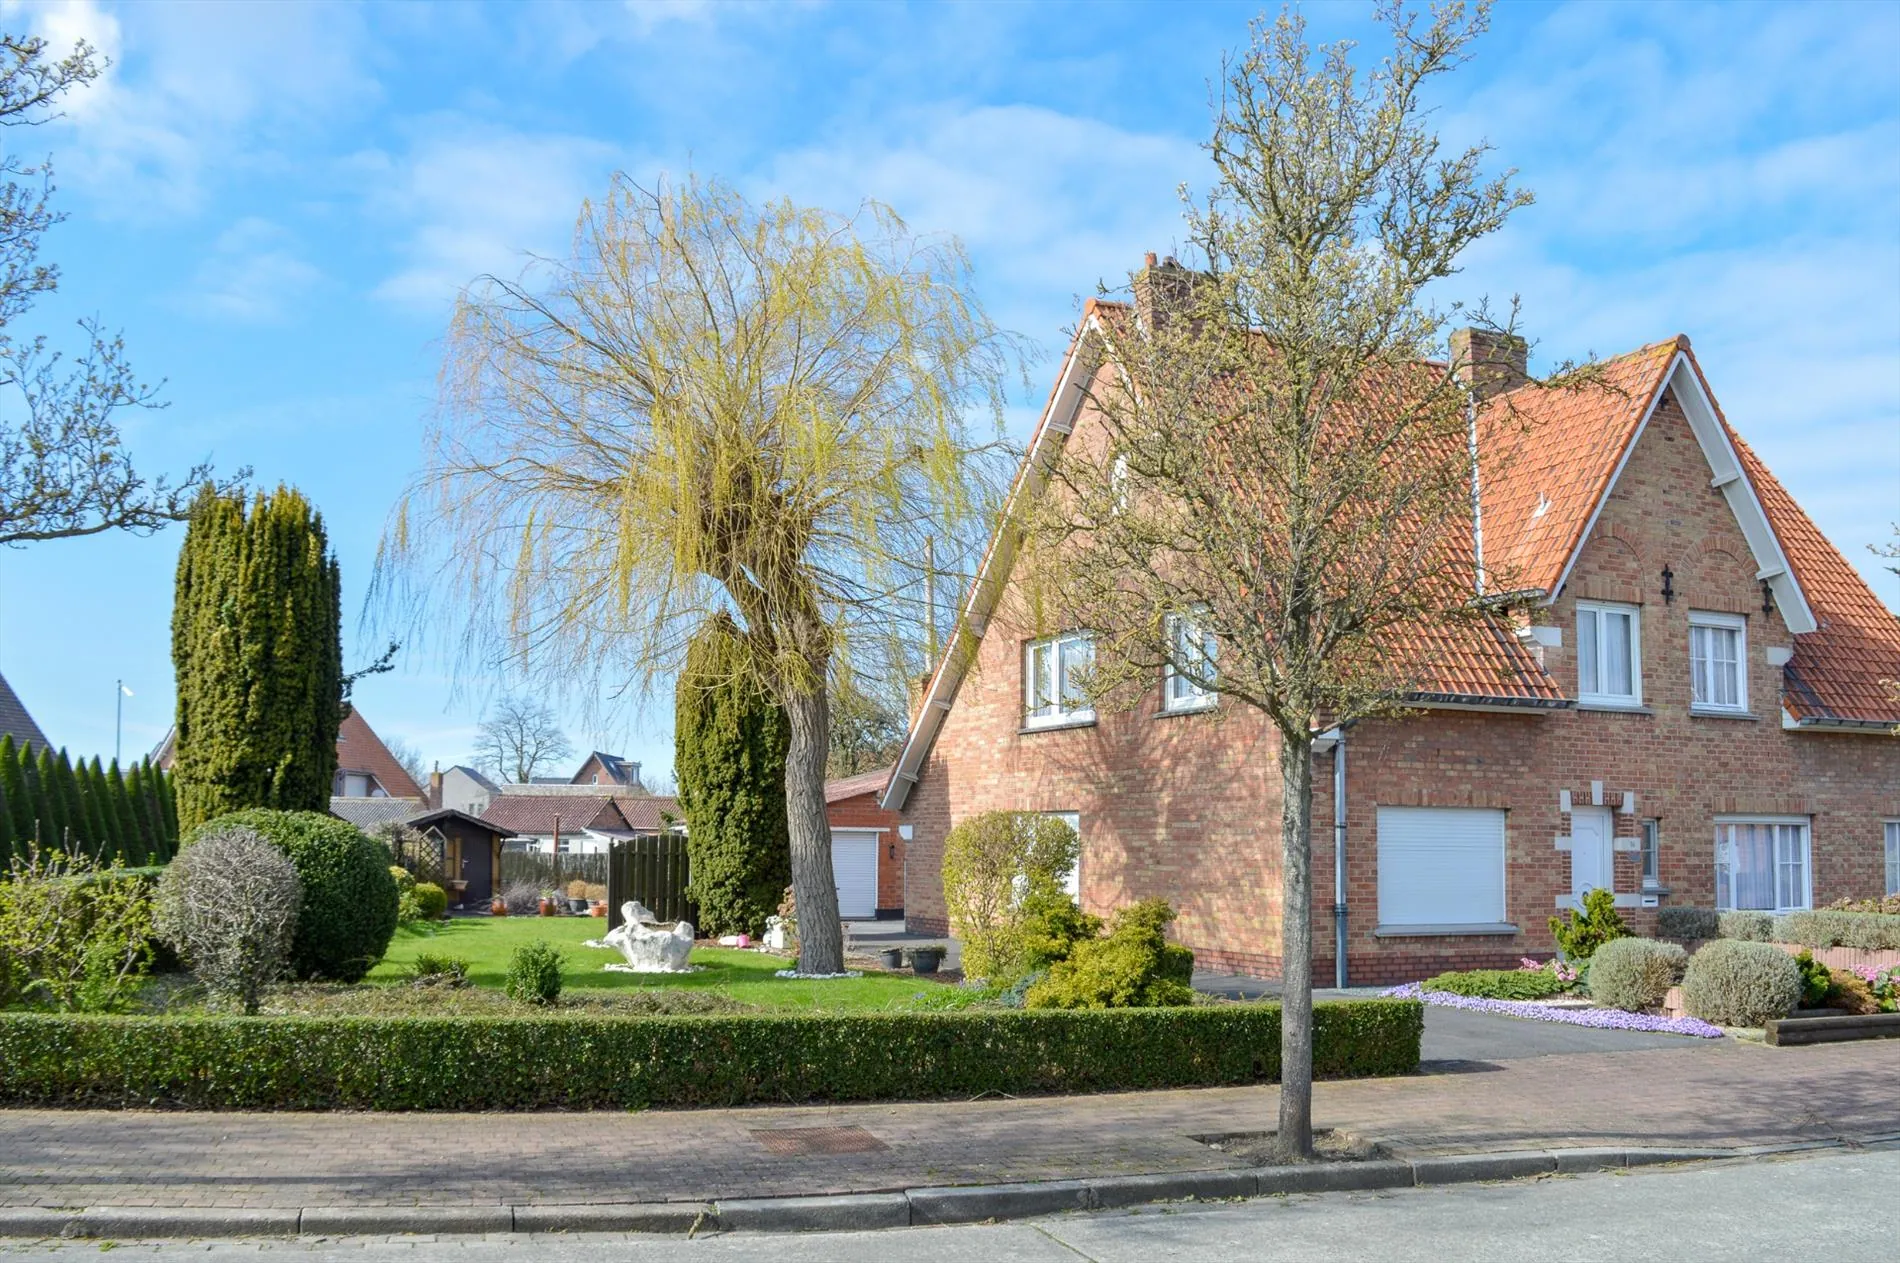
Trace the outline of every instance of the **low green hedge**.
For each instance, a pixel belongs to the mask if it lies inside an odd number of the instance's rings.
[[[1521,1001],[1544,999],[1564,991],[1567,985],[1550,970],[1477,970],[1446,972],[1428,979],[1420,984],[1424,990],[1442,992],[1468,997]]]
[[[1791,913],[1775,919],[1774,936],[1777,940],[1815,948],[1842,946],[1867,950],[1900,950],[1900,915],[1821,909]]]
[[[725,1106],[753,1103],[966,1097],[981,1093],[1088,1092],[1242,1084],[1279,1079],[1279,1006],[1250,1003],[1142,1010],[650,1017],[539,1016],[515,1018],[124,1017],[0,1014],[0,1104],[223,1109],[513,1110]],[[1417,1001],[1375,999],[1315,1005],[1315,1074],[1324,1077],[1404,1074],[1417,1068],[1424,1017]]]

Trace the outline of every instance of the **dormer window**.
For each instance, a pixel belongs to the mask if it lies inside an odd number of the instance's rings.
[[[1577,632],[1578,700],[1586,704],[1613,707],[1635,708],[1642,705],[1639,606],[1581,601],[1577,605]]]

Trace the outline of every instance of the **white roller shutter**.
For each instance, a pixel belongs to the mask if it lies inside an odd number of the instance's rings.
[[[1469,808],[1379,807],[1377,819],[1379,921],[1383,925],[1463,925],[1496,924],[1505,921],[1505,811]]]
[[[875,916],[877,891],[877,859],[879,836],[876,831],[837,829],[832,831],[832,858],[841,919],[870,919]]]

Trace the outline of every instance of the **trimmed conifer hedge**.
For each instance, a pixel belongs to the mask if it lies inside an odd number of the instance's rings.
[[[1077,1093],[1273,1082],[1279,1078],[1280,1010],[1269,1002],[1159,1009],[657,1017],[545,1016],[489,1018],[325,1017],[105,1017],[29,1014],[0,1014],[0,1104],[225,1109],[511,1110],[672,1107],[975,1096],[981,1093]],[[1322,1078],[1405,1074],[1418,1067],[1424,1010],[1415,1000],[1368,999],[1315,1005],[1315,1073]]]

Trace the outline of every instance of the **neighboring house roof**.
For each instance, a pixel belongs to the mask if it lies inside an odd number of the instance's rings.
[[[159,742],[146,757],[153,766],[162,770],[170,770],[174,761],[176,742],[176,724],[169,726]]]
[[[424,799],[427,795],[410,774],[389,751],[364,718],[359,708],[353,705],[340,723],[336,747],[339,772],[371,774],[390,797]]]
[[[474,825],[498,836],[508,836],[507,831],[500,826],[482,816],[475,815],[453,808],[438,808],[410,818],[405,822],[413,828],[425,829],[433,825],[451,821],[460,821]]]
[[[654,795],[621,795],[615,797],[614,801],[630,828],[637,832],[660,832],[668,827],[663,815],[670,817],[675,825],[683,821],[684,814],[676,798]]]
[[[427,809],[425,802],[418,798],[378,797],[369,798],[332,796],[329,801],[330,813],[367,831],[385,824],[405,822]]]
[[[585,796],[555,796],[505,794],[493,798],[481,816],[509,836],[550,835],[555,832],[557,817],[562,832],[627,830],[630,826],[613,798],[605,795]]]
[[[887,784],[893,768],[887,767],[829,781],[825,785],[825,796],[827,804],[841,801],[868,793],[881,792]]]
[[[4,676],[0,674],[0,735],[9,735],[13,737],[16,746],[28,744],[46,747],[50,744],[44,734],[6,680]]]
[[[1556,600],[1621,470],[1666,391],[1680,405],[1788,626],[1795,635],[1794,659],[1784,674],[1784,697],[1791,720],[1799,725],[1890,726],[1900,715],[1892,681],[1900,678],[1900,623],[1726,423],[1695,361],[1688,338],[1680,335],[1604,362],[1594,382],[1560,390],[1528,385],[1489,398],[1481,405],[1478,514],[1460,545],[1470,551],[1475,568],[1515,591],[1542,593],[1546,602]],[[1003,525],[992,537],[959,615],[959,631],[934,673],[899,760],[890,773],[882,804],[902,809],[1008,582],[1021,541],[1024,509],[1040,493],[1085,401],[1087,385],[1100,364],[1104,341],[1131,327],[1128,305],[1089,300],[1006,501]],[[1509,625],[1489,621],[1414,630],[1396,648],[1420,669],[1414,700],[1561,707],[1569,702]]]

